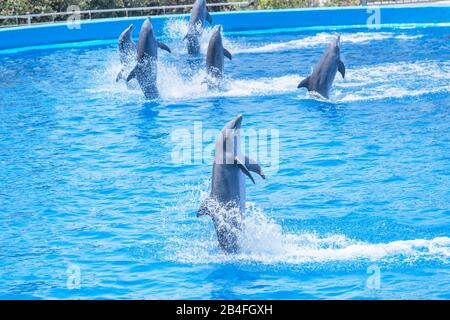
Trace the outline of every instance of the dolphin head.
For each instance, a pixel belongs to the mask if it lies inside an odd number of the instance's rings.
[[[237,117],[227,123],[222,130],[222,132],[225,130],[236,130],[241,128],[242,121],[243,117],[242,115],[238,115]]]
[[[122,33],[123,36],[130,36],[133,30],[133,24],[130,24]]]
[[[216,45],[222,42],[221,32],[222,28],[221,25],[218,25],[214,27],[213,32],[211,37],[210,42],[214,43]]]
[[[140,31],[146,30],[148,32],[153,32],[153,28],[150,17],[147,17],[144,22],[142,26],[142,30]]]
[[[222,27],[221,25],[218,25],[214,27],[213,32],[213,36],[217,36],[221,35]]]
[[[137,58],[139,62],[144,56],[156,56],[157,48],[157,42],[155,36],[153,27],[150,18],[146,18],[142,25],[139,36],[138,46],[137,53]]]
[[[143,23],[141,28],[140,35],[142,34],[144,37],[153,36],[154,32],[154,30],[151,21],[149,17],[147,17]]]
[[[121,34],[119,38],[119,44],[123,44],[128,41],[131,41],[132,39],[133,24],[129,24],[131,25],[125,29]]]
[[[215,164],[234,164],[236,156],[240,155],[240,132],[243,116],[239,114],[237,117],[227,123],[223,128],[218,136],[216,141],[215,152]]]
[[[339,54],[340,50],[340,35],[339,35],[330,43],[329,48],[335,52],[335,53]]]

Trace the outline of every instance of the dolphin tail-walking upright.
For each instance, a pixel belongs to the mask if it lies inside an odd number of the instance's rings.
[[[323,97],[328,99],[333,81],[337,72],[341,73],[342,77],[345,78],[345,66],[340,57],[340,35],[332,42],[331,42],[319,61],[315,66],[311,75],[300,82],[298,88],[304,87],[308,89],[309,92],[317,92]]]
[[[201,36],[205,22],[206,21],[210,24],[212,24],[212,18],[207,9],[206,0],[196,0],[191,11],[191,15],[190,15],[188,31],[183,40],[187,40],[187,46],[188,54],[192,55],[196,55],[200,52],[200,48],[199,37]]]
[[[141,88],[147,99],[152,99],[158,97],[157,80],[157,68],[158,48],[171,52],[170,48],[166,44],[157,41],[153,27],[149,18],[147,18],[142,25],[137,46],[137,64],[127,77],[126,81],[129,82],[131,79],[136,78]]]
[[[232,55],[228,50],[223,47],[222,35],[221,34],[222,27],[219,25],[215,27],[212,35],[209,42],[206,57],[206,69],[209,76],[216,79],[221,80],[223,76],[224,64],[224,57],[226,57],[232,61]],[[215,85],[210,80],[209,86],[214,87]]]
[[[257,162],[241,154],[240,131],[243,116],[239,115],[224,126],[217,138],[215,148],[215,153],[212,173],[211,190],[209,197],[203,202],[197,213],[197,217],[208,215],[212,218],[220,248],[226,253],[235,253],[239,251],[239,234],[242,230],[243,226],[243,214],[245,211],[245,176],[249,177],[254,184],[255,181],[250,172],[255,172],[265,179],[265,176],[261,167]]]
[[[125,80],[126,76],[125,74],[132,60],[135,59],[136,51],[136,45],[133,39],[132,34],[133,28],[133,24],[129,24],[131,25],[123,31],[119,37],[118,42],[119,56],[122,67],[117,77],[116,78],[116,82],[123,79]]]

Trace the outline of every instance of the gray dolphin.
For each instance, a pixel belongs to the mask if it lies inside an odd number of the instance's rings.
[[[221,26],[219,25],[215,27],[212,35],[209,42],[206,58],[206,63],[207,73],[214,78],[220,79],[223,77],[224,63],[224,55],[231,60],[232,58],[231,54],[228,50],[223,47],[221,32]]]
[[[206,19],[211,25],[212,21],[211,16],[207,10],[206,0],[196,0],[191,11],[189,23],[188,32],[184,38],[187,40],[187,46],[188,54],[193,55],[197,55],[200,50],[199,37],[201,36]]]
[[[120,61],[122,65],[122,68],[117,77],[116,82],[122,79],[126,79],[125,72],[126,74],[127,69],[129,70],[131,62],[135,59],[136,55],[136,44],[133,40],[132,35],[133,28],[133,24],[132,24],[123,31],[119,37],[118,41],[118,45]]]
[[[157,80],[157,69],[158,47],[169,52],[170,53],[171,51],[168,46],[156,40],[154,29],[149,18],[147,18],[142,25],[137,46],[137,64],[128,76],[127,78],[127,82],[134,78],[136,78],[141,88],[147,99],[152,99],[158,97]]]
[[[318,63],[314,67],[312,74],[299,83],[298,88],[304,87],[310,91],[316,92],[328,99],[329,97],[330,90],[336,74],[338,70],[344,79],[345,75],[345,66],[340,57],[340,35],[334,41],[330,43],[328,47]]]
[[[239,115],[225,125],[216,140],[214,160],[212,174],[211,191],[209,197],[202,204],[196,216],[210,215],[215,227],[220,248],[227,253],[236,253],[239,249],[238,238],[239,234],[242,230],[243,213],[245,212],[245,187],[244,174],[250,178],[254,184],[255,182],[250,172],[255,172],[265,179],[265,176],[260,166],[253,160],[247,157],[243,156],[241,151],[240,130],[243,116]]]

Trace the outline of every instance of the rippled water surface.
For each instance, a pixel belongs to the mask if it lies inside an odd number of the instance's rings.
[[[450,27],[367,30],[341,30],[341,54],[347,68],[346,80],[337,75],[330,102],[311,98],[306,91],[295,87],[307,75],[337,31],[290,31],[238,32],[225,35],[225,46],[233,55],[233,61],[225,61],[226,84],[221,91],[209,91],[204,81],[203,61],[188,60],[181,40],[186,30],[186,23],[172,20],[161,37],[172,49],[172,55],[160,51],[159,80],[161,99],[147,102],[139,90],[114,81],[120,67],[116,44],[112,41],[19,52],[1,52],[0,56],[0,298],[221,298],[282,299],[315,298],[450,298],[450,110]],[[174,132],[193,132],[196,124],[206,130],[217,130],[238,114],[244,114],[243,129],[274,129],[279,131],[279,166],[267,168],[267,180],[247,181],[246,231],[241,254],[228,256],[219,252],[213,226],[208,217],[196,218],[196,212],[209,186],[211,159],[183,164],[173,162]],[[202,47],[205,52],[210,31],[203,36]],[[80,286],[72,280],[80,271]],[[204,139],[203,146],[208,147],[213,139]]]

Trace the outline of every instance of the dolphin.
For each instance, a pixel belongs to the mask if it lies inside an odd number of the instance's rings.
[[[129,71],[131,62],[136,56],[136,44],[133,40],[132,35],[133,28],[133,24],[129,24],[131,25],[123,31],[119,37],[118,42],[119,53],[120,61],[122,65],[122,68],[117,77],[116,82],[122,79],[127,79],[124,75],[128,68]]]
[[[127,77],[126,81],[129,82],[131,79],[136,78],[143,92],[147,99],[152,99],[158,97],[157,80],[157,67],[158,47],[169,52],[170,53],[171,51],[169,47],[163,43],[157,41],[153,27],[149,18],[147,18],[142,25],[137,46],[137,64]]]
[[[345,75],[345,66],[340,57],[340,35],[334,41],[330,43],[328,47],[318,63],[314,67],[312,74],[300,82],[297,88],[305,87],[311,92],[316,92],[328,100],[329,96],[330,90],[336,74],[338,70],[344,79]]]
[[[250,172],[255,172],[265,180],[265,176],[259,164],[242,154],[240,140],[240,130],[243,116],[239,115],[224,126],[217,138],[215,148],[215,153],[212,174],[211,191],[209,196],[202,204],[197,213],[197,217],[208,215],[212,218],[220,248],[226,253],[235,253],[239,251],[238,238],[243,226],[243,214],[245,211],[245,175],[255,182]]]
[[[206,19],[211,25],[212,19],[207,9],[206,0],[196,0],[191,11],[189,22],[188,32],[184,38],[187,40],[187,46],[188,54],[193,55],[198,55],[200,50],[199,37],[201,36]]]
[[[223,47],[221,32],[221,26],[219,25],[215,27],[212,35],[209,42],[206,58],[206,66],[208,75],[212,76],[213,78],[222,79],[223,75],[224,65],[224,56],[231,60],[232,56],[228,50]]]

